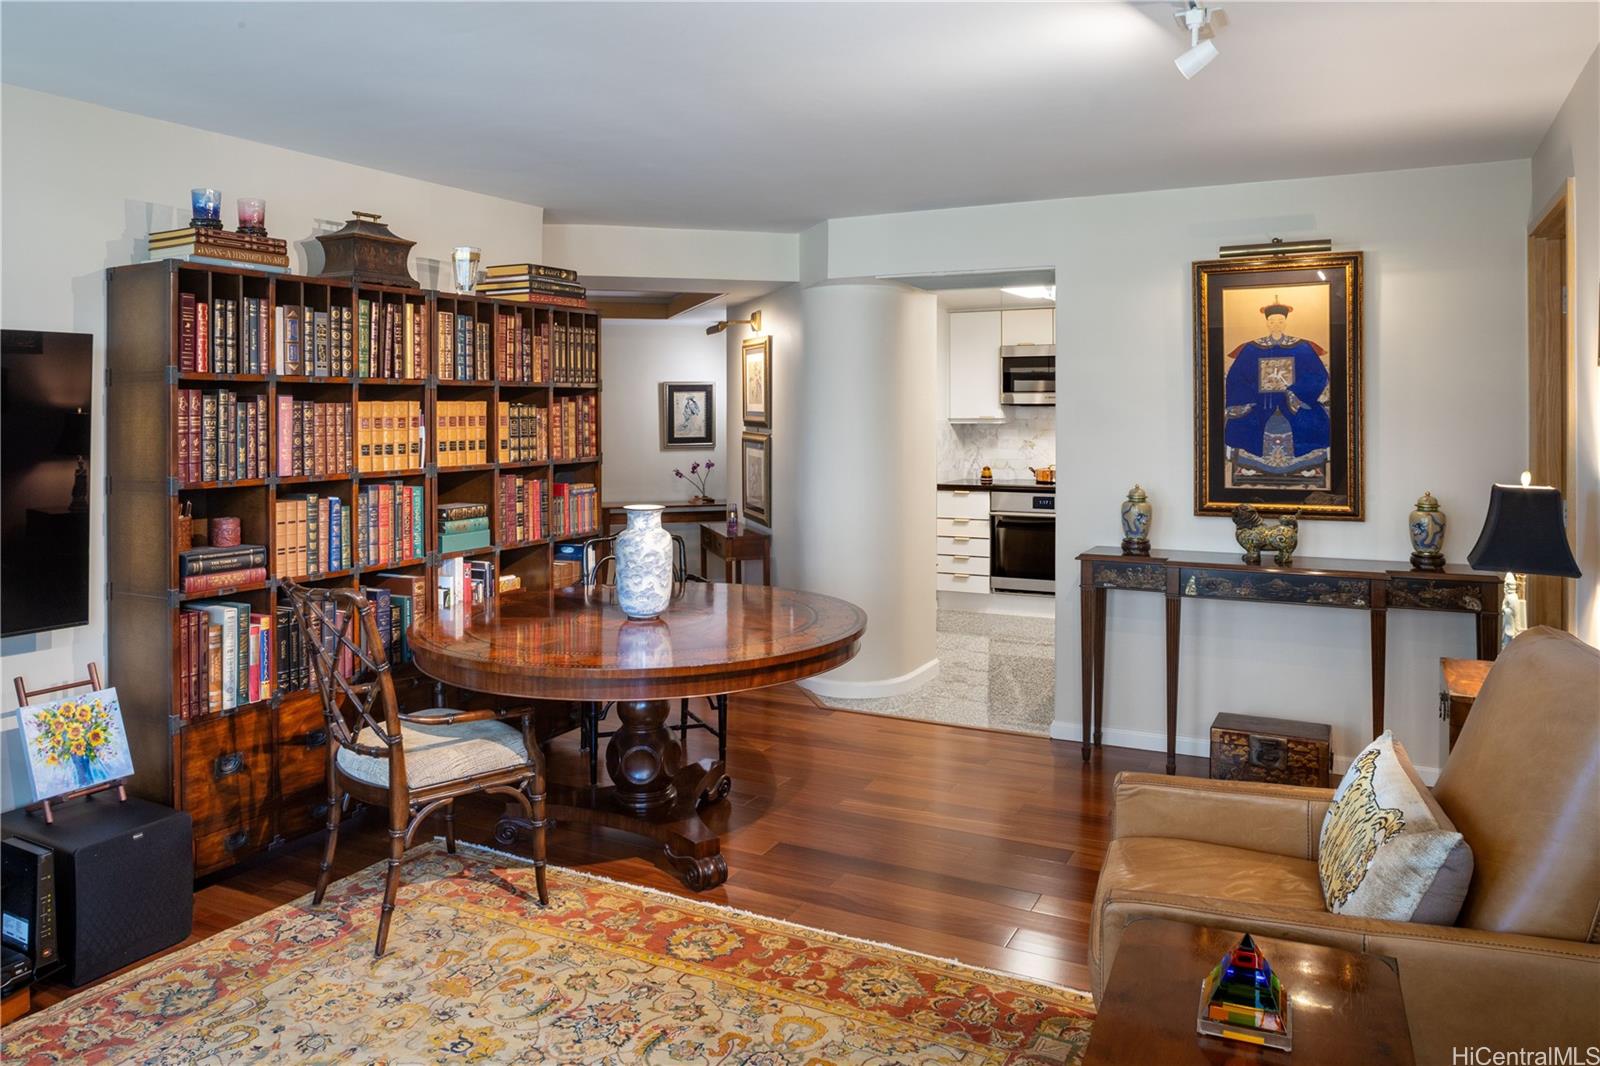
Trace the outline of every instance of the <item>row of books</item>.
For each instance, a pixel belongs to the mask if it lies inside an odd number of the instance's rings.
[[[422,485],[409,485],[399,481],[363,484],[357,498],[359,508],[357,535],[359,565],[366,567],[388,565],[420,558],[425,554],[423,522],[424,510],[424,490]]]
[[[529,403],[500,401],[497,408],[497,456],[500,463],[535,463],[549,461],[549,439],[547,414],[543,407]]]
[[[487,401],[446,401],[440,400],[435,403],[435,436],[438,467],[443,468],[488,463],[488,450]]]
[[[227,390],[179,389],[177,418],[178,476],[186,484],[238,481],[266,477],[268,463],[267,432],[268,420],[266,395],[243,395]]]
[[[551,486],[548,513],[549,535],[554,539],[570,538],[594,532],[598,525],[598,499],[596,487],[593,483],[557,483]]]
[[[223,712],[273,697],[272,620],[262,613],[254,613],[249,603],[218,600],[185,606],[179,615],[179,681],[176,699],[178,717],[188,719],[209,712]]]
[[[274,576],[294,578],[316,577],[351,567],[350,506],[338,497],[304,494],[276,499],[274,519]]]
[[[276,609],[270,668],[276,690],[286,693],[312,688],[316,683],[312,657],[319,643],[334,660],[334,669],[346,678],[354,677],[355,656],[339,642],[339,634],[345,631],[348,619],[344,609],[334,609],[332,624],[310,638],[298,624],[291,606],[281,606]],[[362,587],[360,591],[372,603],[374,622],[383,645],[382,651],[387,662],[394,665],[409,662],[412,657],[407,636],[420,601],[409,590],[414,587],[411,575],[375,575],[373,584]],[[352,639],[359,639],[366,650],[366,634],[351,634]],[[416,587],[423,587],[422,579],[416,578]]]
[[[456,557],[445,561],[435,573],[435,604],[442,611],[469,612],[477,605],[491,600],[503,589],[492,560],[478,560]]]
[[[491,536],[488,505],[483,503],[458,502],[439,504],[437,508],[439,540],[439,550],[441,554],[464,551],[472,551],[489,547],[491,543]]]
[[[533,330],[522,325],[519,316],[497,313],[495,319],[496,374],[502,382],[534,383],[548,381],[550,373],[549,321],[542,323],[540,333],[536,336]]]
[[[426,377],[427,367],[426,348],[427,338],[425,305],[421,303],[375,303],[367,298],[357,301],[357,372],[361,378],[410,379]]]
[[[544,537],[545,525],[544,517],[549,505],[547,482],[542,478],[511,474],[499,478],[498,495],[499,528],[502,548],[540,540]]]
[[[281,476],[344,477],[350,470],[350,438],[351,404],[344,402],[316,402],[279,394],[277,398],[276,472]]]
[[[179,370],[185,373],[259,373],[265,371],[253,369],[251,361],[265,337],[265,324],[254,311],[265,301],[245,297],[245,311],[241,315],[239,301],[221,297],[209,302],[200,300],[195,293],[179,293]],[[245,341],[241,346],[241,331]]]
[[[598,333],[593,325],[555,322],[547,323],[551,336],[552,364],[552,381],[556,384],[588,386],[598,385]]]
[[[232,266],[277,273],[287,272],[289,265],[286,240],[269,236],[248,234],[216,228],[189,227],[152,232],[147,239],[150,260],[181,259],[199,264]]]
[[[302,305],[280,305],[275,308],[274,369],[278,374],[318,377],[349,377],[356,371],[356,317],[351,306],[334,303],[325,311]]]
[[[423,465],[423,427],[421,401],[361,401],[357,404],[357,468],[363,473],[421,469]]]
[[[491,328],[498,330],[499,322],[493,328],[490,323],[475,320],[469,315],[440,310],[437,314],[436,357],[436,372],[439,380],[470,381],[492,381]],[[496,337],[503,352],[504,337]]]
[[[550,449],[554,459],[561,460],[585,458],[597,455],[599,450],[597,418],[598,414],[598,397],[593,394],[558,399],[552,403],[550,411]]]
[[[185,595],[214,592],[266,581],[267,548],[263,545],[240,544],[229,546],[208,546],[188,549],[179,553],[179,570],[180,588]]]

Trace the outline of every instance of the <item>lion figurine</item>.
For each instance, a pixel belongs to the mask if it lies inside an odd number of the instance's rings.
[[[1243,561],[1253,565],[1260,565],[1262,550],[1275,551],[1277,566],[1284,567],[1291,566],[1298,539],[1298,512],[1282,517],[1276,526],[1268,526],[1254,507],[1248,504],[1239,504],[1232,513],[1232,519],[1236,527],[1236,540],[1244,550]]]

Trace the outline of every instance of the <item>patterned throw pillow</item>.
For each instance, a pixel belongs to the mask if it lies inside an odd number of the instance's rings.
[[[1418,777],[1402,745],[1387,730],[1352,761],[1323,820],[1317,868],[1326,905],[1333,913],[1389,920],[1448,925],[1455,922],[1471,878],[1473,862],[1470,848]]]

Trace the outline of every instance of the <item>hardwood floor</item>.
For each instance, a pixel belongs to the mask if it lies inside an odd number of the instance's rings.
[[[658,859],[655,847],[638,837],[580,826],[559,825],[549,838],[551,862],[858,937],[1080,988],[1090,985],[1086,963],[1089,910],[1109,830],[1109,789],[1118,770],[1162,771],[1164,753],[1106,748],[1085,765],[1078,744],[822,708],[794,685],[731,698],[729,763],[734,789],[728,800],[708,810],[706,820],[721,832],[730,872],[727,883],[708,893],[691,894]],[[205,938],[311,891],[322,849],[320,835],[203,882],[196,890],[194,940]],[[375,818],[341,833],[336,873],[345,876],[382,858],[386,844]],[[488,842],[500,804],[462,800],[456,820],[463,840]],[[584,771],[574,733],[553,744],[552,774],[577,780]],[[59,1001],[74,990],[50,984],[35,989],[35,1007]],[[695,731],[689,737],[692,758],[714,753],[714,739]],[[1205,775],[1205,759],[1179,758],[1179,773]],[[394,936],[405,936],[404,906],[396,913]]]

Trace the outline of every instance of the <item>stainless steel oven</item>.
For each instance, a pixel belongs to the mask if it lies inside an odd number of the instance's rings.
[[[1054,493],[1011,490],[996,490],[991,493],[991,591],[1053,593],[1055,589],[1055,570]]]
[[[1055,366],[1056,346],[1052,344],[1020,344],[1001,346],[1000,351],[1001,379],[1001,403],[1007,405],[1055,405]]]

